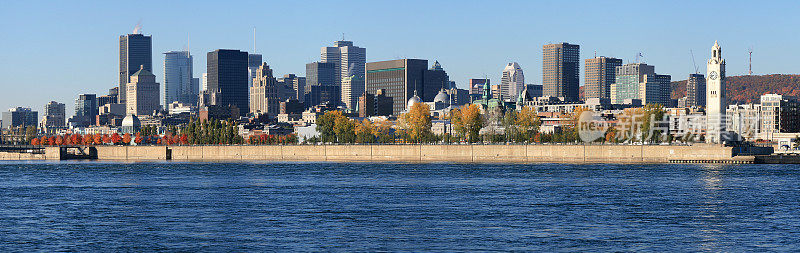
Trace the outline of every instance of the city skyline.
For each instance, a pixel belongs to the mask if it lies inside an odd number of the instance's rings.
[[[205,72],[205,53],[221,48],[237,49],[262,55],[278,76],[290,73],[305,76],[305,63],[317,61],[320,48],[343,38],[370,50],[367,62],[412,58],[438,61],[460,88],[467,88],[469,79],[487,77],[499,84],[502,70],[507,62],[519,62],[526,74],[526,83],[541,84],[541,45],[563,42],[581,45],[580,62],[596,55],[623,59],[623,63],[631,63],[640,51],[644,54],[643,62],[658,67],[660,73],[671,75],[678,81],[694,72],[689,49],[696,51],[695,60],[701,62],[709,57],[707,47],[716,39],[727,49],[728,76],[747,74],[747,47],[754,47],[754,74],[795,73],[789,61],[799,55],[789,47],[799,41],[789,30],[797,19],[790,14],[788,6],[796,3],[771,3],[783,8],[766,5],[742,7],[746,3],[711,2],[664,6],[645,4],[641,6],[603,6],[589,2],[576,2],[564,7],[555,2],[519,3],[522,8],[511,10],[503,20],[492,20],[493,10],[502,6],[476,2],[461,3],[459,11],[432,11],[450,6],[456,2],[431,3],[429,8],[420,12],[422,19],[403,26],[392,24],[387,20],[400,14],[386,13],[396,7],[379,3],[353,2],[364,7],[360,10],[341,10],[347,13],[363,14],[327,24],[316,22],[312,28],[304,20],[290,25],[275,21],[293,12],[281,13],[271,16],[223,14],[234,18],[220,24],[212,24],[199,19],[194,22],[179,21],[165,14],[184,7],[179,3],[165,5],[144,1],[154,7],[149,13],[110,13],[120,5],[109,3],[72,7],[64,3],[53,2],[34,13],[32,4],[10,3],[0,13],[4,20],[2,27],[9,39],[0,40],[0,47],[20,49],[7,52],[0,68],[0,82],[7,91],[0,95],[0,104],[4,109],[23,106],[39,111],[51,100],[70,105],[77,94],[86,93],[104,95],[108,89],[118,85],[118,36],[131,33],[136,23],[141,21],[143,34],[153,37],[153,72],[158,83],[163,83],[163,52],[188,49],[194,54],[195,78]],[[646,25],[658,28],[631,35],[612,36],[592,30],[598,27],[633,28]],[[600,24],[586,23],[601,14],[582,14],[581,9],[631,13],[619,19],[604,19]],[[50,59],[62,67],[48,72],[60,79],[58,83],[47,82],[41,71],[39,59]],[[710,32],[704,25],[708,9],[726,23]],[[566,10],[572,8],[575,12],[562,12],[568,22],[548,26],[548,19],[554,15],[545,10]],[[379,31],[388,28],[413,34],[399,39],[383,37]],[[526,32],[509,36],[503,23],[511,21],[525,27]],[[635,11],[659,7],[664,13],[651,13],[637,26],[626,23],[646,16]],[[297,3],[274,2],[262,4],[290,10],[301,8]],[[201,12],[214,7],[206,3],[191,4],[190,10]],[[44,45],[43,36],[66,37],[58,43]],[[310,9],[314,14],[328,8],[343,8],[320,2],[318,7]],[[296,36],[285,39],[275,39],[276,35],[295,30]],[[744,9],[748,9],[757,19],[740,19]],[[258,27],[256,50],[253,52],[253,27]],[[580,64],[580,85],[584,85],[584,65]],[[324,14],[318,19],[334,19],[334,14]],[[421,1],[408,1],[409,6],[421,5]],[[73,108],[68,106],[66,115],[74,115]],[[25,27],[10,24],[24,21]],[[19,94],[38,94],[30,98]],[[64,59],[76,59],[63,64]],[[382,11],[379,15],[370,11]]]

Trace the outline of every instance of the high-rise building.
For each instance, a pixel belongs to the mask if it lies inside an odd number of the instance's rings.
[[[66,119],[65,110],[65,104],[56,102],[57,101],[52,101],[45,105],[44,109],[44,113],[43,122],[42,126],[46,128],[51,127],[64,127]]]
[[[342,105],[349,109],[353,110],[357,110],[359,94],[363,94],[365,90],[365,85],[363,77],[355,76],[351,76],[344,79],[343,80],[341,88],[341,101]]]
[[[611,85],[611,101],[615,104],[625,104],[637,100],[644,104],[660,104],[664,106],[671,106],[670,91],[670,86],[671,76],[667,75],[656,75],[654,66],[641,63],[630,63],[617,67],[616,73],[616,79],[615,83]]]
[[[339,75],[336,69],[336,64],[329,62],[314,62],[306,64],[306,77],[307,85],[319,85],[336,86]]]
[[[273,117],[277,116],[280,108],[279,106],[281,99],[279,92],[279,84],[277,80],[273,75],[273,71],[266,62],[263,62],[261,66],[258,68],[253,80],[253,84],[250,88],[250,109],[252,114],[267,114]]]
[[[344,40],[334,42],[334,47],[322,47],[321,52],[321,62],[326,63],[333,63],[335,68],[336,78],[334,82],[335,85],[340,86],[345,78],[352,76],[363,77],[364,75],[366,60],[366,49],[360,47],[354,46],[352,41],[345,41]]]
[[[283,77],[277,78],[278,82],[278,94],[281,100],[292,99],[296,99],[301,100],[297,97],[300,96],[304,98],[309,89],[307,83],[307,78],[305,77],[296,76],[295,74],[285,74]]]
[[[205,92],[208,88],[208,75],[207,73],[203,73],[201,77],[200,83],[201,85],[201,92]]]
[[[512,62],[507,64],[502,73],[500,88],[500,93],[505,101],[506,100],[515,101],[517,97],[524,88],[524,75],[522,70],[519,64],[515,62]]]
[[[393,107],[392,114],[397,115],[406,109],[406,103],[416,92],[423,93],[424,75],[429,61],[420,59],[400,59],[394,60],[366,63],[366,93],[375,94],[379,89],[384,89],[386,96],[393,98]]]
[[[800,102],[797,98],[789,97],[777,94],[765,94],[760,97],[760,117],[759,121],[762,134],[761,138],[770,140],[773,139],[773,134],[778,133],[795,133],[800,132]]]
[[[423,101],[433,101],[434,99],[441,90],[450,88],[450,82],[449,77],[442,67],[438,61],[434,61],[434,62],[430,69],[426,70],[424,74],[424,78],[422,91],[419,94]]]
[[[70,120],[71,125],[74,127],[84,127],[96,124],[95,120],[98,113],[98,109],[97,98],[96,94],[79,94],[77,99],[75,101],[75,115]]]
[[[711,51],[712,51],[712,56],[707,63],[706,98],[707,134],[706,141],[710,143],[722,143],[726,131],[725,112],[727,106],[726,85],[725,61],[722,57],[722,52],[721,48],[716,41]]]
[[[127,90],[125,86],[130,80],[130,76],[139,70],[143,65],[145,70],[152,72],[152,37],[139,34],[130,34],[120,36],[119,43],[119,97],[119,103],[125,103],[126,95]]]
[[[151,115],[160,109],[159,99],[160,95],[160,84],[156,82],[156,77],[149,71],[143,68],[132,75],[129,82],[126,86],[127,90],[126,93],[127,97],[126,102],[126,114],[131,115]],[[97,110],[95,107],[95,113]]]
[[[560,97],[567,101],[575,102],[579,100],[579,56],[580,46],[567,43],[560,43],[558,44],[549,44],[543,46],[543,82],[544,96],[553,97]]]
[[[589,59],[585,59],[585,74],[584,99],[594,98],[611,99],[611,86],[616,80],[616,67],[622,66],[622,60],[615,58],[601,56]]]
[[[483,94],[483,89],[486,84],[490,84],[490,79],[470,79],[469,84],[470,82],[470,89],[469,87],[470,94]]]
[[[30,126],[37,126],[38,112],[36,111],[32,111],[31,108],[15,107],[17,108],[12,108],[7,111],[2,113],[2,128],[5,129],[17,127],[21,127],[24,128]]]
[[[164,68],[164,87],[163,92],[164,96],[163,105],[166,106],[174,102],[178,102],[185,105],[196,106],[199,92],[199,86],[193,75],[193,58],[188,51],[170,51],[165,53]]]
[[[253,83],[253,78],[257,77],[258,69],[262,63],[262,55],[260,54],[248,54],[248,87],[251,87]]]
[[[244,115],[250,111],[249,107],[248,70],[248,53],[240,50],[218,49],[207,54],[208,92],[213,93],[210,105],[229,106],[235,106],[239,111],[240,115]]]
[[[705,107],[706,103],[706,82],[704,74],[690,74],[687,80],[687,84],[686,89],[687,93],[686,100],[686,107]]]

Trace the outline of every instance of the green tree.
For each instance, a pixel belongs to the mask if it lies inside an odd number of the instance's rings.
[[[31,143],[32,140],[37,137],[38,134],[37,129],[35,126],[27,126],[27,127],[25,131],[25,142],[27,143]]]

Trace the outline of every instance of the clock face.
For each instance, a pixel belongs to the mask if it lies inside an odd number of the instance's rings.
[[[711,80],[715,80],[718,79],[719,76],[717,72],[716,71],[712,71],[709,75],[709,77]]]

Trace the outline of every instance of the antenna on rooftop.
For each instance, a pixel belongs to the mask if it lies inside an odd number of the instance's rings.
[[[254,25],[253,30],[253,52],[255,55],[256,49],[256,28]]]
[[[749,58],[748,61],[749,61],[748,64],[749,66],[748,75],[752,75],[752,60],[753,46],[750,46],[748,49]]]

